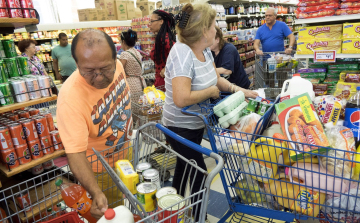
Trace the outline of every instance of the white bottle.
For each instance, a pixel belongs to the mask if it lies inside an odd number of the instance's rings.
[[[97,223],[134,223],[134,219],[133,215],[127,207],[121,205],[113,209],[109,208],[109,209],[105,211],[104,215],[99,219]]]
[[[255,9],[256,13],[260,13],[260,7],[258,3],[256,3],[256,11]]]
[[[283,84],[282,90],[280,96],[280,101],[283,101],[297,96],[306,93],[308,93],[312,101],[315,97],[315,94],[313,90],[313,86],[311,82],[310,81],[300,77],[300,74],[296,73],[298,74],[294,74],[292,78],[288,80],[286,80]]]
[[[271,126],[265,130],[264,131],[262,135],[268,137],[273,137],[275,133],[279,133],[283,135],[282,129],[281,126],[278,121],[273,121]]]
[[[277,70],[276,69],[277,62],[275,58],[275,54],[274,54],[272,55],[271,56],[271,57],[267,59],[268,65],[268,71],[269,73],[273,73]]]

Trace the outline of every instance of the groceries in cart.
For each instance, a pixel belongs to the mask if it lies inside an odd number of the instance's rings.
[[[118,222],[125,223],[134,223],[134,217],[131,211],[125,206],[121,205],[113,209],[111,208],[107,209],[104,214],[97,222],[100,223],[120,223]]]
[[[315,99],[315,94],[313,90],[313,85],[309,80],[302,78],[300,74],[296,73],[298,74],[294,74],[292,78],[284,82],[280,96],[280,101],[282,101],[293,98],[294,97],[307,92],[309,95],[311,100]]]
[[[137,102],[140,106],[140,109],[144,112],[142,113],[147,113],[148,115],[161,114],[163,109],[163,105],[165,100],[165,93],[162,91],[157,89],[153,86],[149,87],[144,88],[144,94],[139,96],[139,98]]]

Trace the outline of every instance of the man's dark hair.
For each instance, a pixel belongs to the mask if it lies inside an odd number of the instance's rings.
[[[75,62],[77,62],[77,58],[75,53],[78,42],[81,37],[84,40],[88,38],[82,36],[88,33],[89,33],[90,37],[94,35],[91,33],[97,33],[103,35],[111,49],[112,53],[112,59],[116,60],[116,49],[112,39],[108,34],[99,30],[93,29],[89,29],[82,31],[75,36],[72,42],[71,48],[71,52]],[[94,41],[91,41],[91,39],[88,39],[87,43],[86,43],[88,47],[92,47],[94,45]]]
[[[121,40],[125,41],[126,45],[130,47],[134,47],[136,43],[137,39],[137,33],[134,31],[130,29],[127,31],[125,31],[121,33]]]
[[[66,37],[68,36],[64,33],[59,33],[58,37],[59,37],[60,40],[62,37]]]

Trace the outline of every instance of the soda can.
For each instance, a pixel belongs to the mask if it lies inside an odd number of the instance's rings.
[[[9,17],[8,12],[6,9],[0,9],[0,18],[7,18]],[[7,7],[6,4],[5,0],[0,0],[0,8],[5,8]]]
[[[28,193],[21,192],[16,196],[16,200],[18,204],[20,207],[20,209],[25,209],[26,212],[28,212],[32,210],[30,201]]]
[[[49,129],[48,126],[46,117],[42,116],[39,116],[34,119],[37,132],[40,138],[41,137],[50,135]]]
[[[7,116],[8,118],[9,119],[16,122],[17,120],[18,122],[19,118],[18,114],[12,113],[14,114],[10,114]]]
[[[24,80],[15,80],[17,81],[12,81],[10,82],[14,93],[14,97],[15,97],[17,102],[19,103],[28,101],[30,100],[27,88]]]
[[[6,58],[6,56],[2,43],[0,39],[0,60],[2,58]],[[5,10],[4,9],[0,9],[0,13],[1,15],[1,10]],[[0,2],[2,1],[4,0],[0,0]]]
[[[60,135],[58,131],[56,130],[51,132],[50,133],[51,137],[53,145],[54,145],[54,150],[56,151],[64,149]]]
[[[32,18],[36,18],[36,14],[35,10],[30,10],[30,17]],[[34,5],[32,0],[28,0],[28,4],[29,8],[30,8],[34,9]]]
[[[27,0],[20,0],[21,9],[22,8],[30,8],[29,5],[29,1]],[[28,18],[32,17],[30,15],[30,10],[26,9],[23,9],[22,11],[23,15],[23,18]]]
[[[53,159],[52,159],[48,161],[43,163],[42,165],[43,165],[44,170],[48,170],[52,169],[55,165],[54,164]]]
[[[41,145],[39,139],[38,139],[28,142],[28,144],[30,151],[32,159],[35,160],[40,158],[44,155],[42,150],[41,149]]]
[[[8,128],[9,127],[4,126],[2,127],[0,127],[0,138],[1,142],[0,147],[2,150],[7,150],[14,147],[13,146],[13,145],[10,132]]]
[[[12,97],[10,88],[8,83],[4,83],[0,84],[0,102],[1,106],[13,104],[14,102],[13,97]]]
[[[1,155],[2,161],[9,169],[11,169],[15,168],[19,166],[19,164],[16,153],[15,152],[14,148],[10,148],[10,149],[0,151]]]
[[[257,114],[258,114],[262,116],[269,110],[272,105],[264,103],[260,103],[259,110],[258,108]]]
[[[30,118],[30,114],[29,111],[22,111],[20,112],[19,113],[19,119],[20,117],[19,121],[21,118],[28,118],[26,119]]]
[[[11,78],[15,77],[19,77],[20,76],[18,71],[17,66],[16,59],[14,58],[4,58],[3,60],[5,64],[8,71],[9,77]],[[5,52],[7,55],[6,51]]]
[[[51,88],[50,80],[49,78],[51,77],[45,76],[36,76],[38,80],[40,89],[42,89],[41,92],[42,97],[48,97],[52,95],[51,91],[50,87]]]
[[[21,9],[9,9],[9,17],[12,18],[23,18],[23,15]],[[7,0],[8,7],[11,8],[21,8],[20,1],[18,0]]]
[[[5,74],[6,80],[8,80],[10,76],[9,75],[9,74],[6,64],[4,60],[2,60],[2,64],[3,70]],[[1,42],[0,45],[2,46]],[[5,59],[4,57],[3,59]]]
[[[30,116],[34,116],[40,113],[39,109],[34,108],[30,108],[32,109],[29,109]]]
[[[28,90],[30,99],[32,100],[41,98],[41,94],[40,89],[38,84],[38,80],[35,78],[25,78],[25,82]]]
[[[51,136],[49,135],[47,136],[45,136],[40,138],[41,146],[42,152],[43,150],[44,155],[51,154],[54,152],[54,148],[52,143]]]
[[[26,144],[26,138],[23,131],[22,126],[21,124],[17,123],[12,123],[14,124],[10,124],[9,127],[8,127],[12,137],[13,144],[16,146],[17,146],[21,145]]]
[[[16,61],[17,63],[20,76],[28,75],[31,74],[29,64],[28,66],[28,61],[27,57],[16,57]]]
[[[21,145],[15,146],[15,151],[19,159],[20,165],[27,163],[28,163],[32,160],[31,157],[31,156],[27,143],[25,142],[26,143]]]
[[[5,73],[3,65],[3,60],[0,60],[0,83],[7,83],[8,81],[6,76]]]
[[[37,175],[39,175],[44,172],[44,169],[42,164],[40,164],[36,166],[31,169],[32,174],[36,176]]]
[[[35,126],[35,122],[33,120],[27,119],[29,120],[20,121],[20,122],[22,125],[24,134],[27,141],[28,142],[33,141],[39,138],[38,137],[37,131]]]
[[[8,40],[3,40],[1,41],[3,46],[3,48],[5,52],[5,56],[8,58],[13,58],[15,60],[14,56],[15,57],[17,56],[17,52],[16,52],[14,40],[10,39],[6,39]]]
[[[50,112],[46,112],[41,114],[45,117],[46,117],[47,122],[48,126],[50,132],[55,130],[55,127],[52,115]]]

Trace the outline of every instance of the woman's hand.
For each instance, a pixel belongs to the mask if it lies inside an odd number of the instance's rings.
[[[257,92],[251,90],[243,89],[242,90],[246,98],[257,98],[255,97],[259,96]]]
[[[165,78],[165,68],[163,68],[160,73],[160,76],[163,78]]]
[[[212,99],[216,99],[220,97],[220,91],[218,87],[216,86],[212,86],[210,87],[211,91],[211,97]]]

